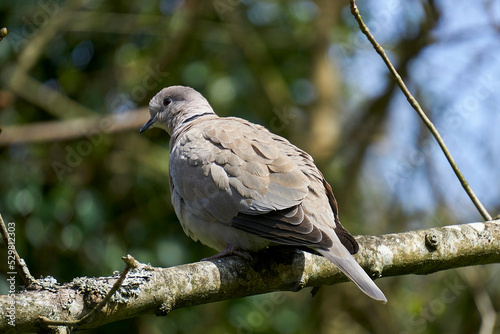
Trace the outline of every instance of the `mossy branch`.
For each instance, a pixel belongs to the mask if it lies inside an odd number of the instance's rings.
[[[178,308],[276,291],[297,291],[304,288],[333,284],[346,281],[346,277],[326,259],[306,252],[287,248],[275,248],[253,255],[253,263],[234,256],[214,261],[206,261],[166,268],[154,268],[147,266],[138,266],[127,274],[121,286],[106,305],[94,313],[93,317],[77,327],[81,329],[98,327],[108,323],[148,314],[165,315]],[[372,277],[382,277],[415,274],[428,274],[447,269],[500,262],[500,220],[488,222],[458,225],[379,236],[362,236],[356,237],[362,248],[355,258]],[[9,325],[5,310],[0,316],[0,333],[16,333],[30,331],[39,331],[42,324],[41,317],[59,321],[77,321],[93,310],[105,297],[119,277],[117,273],[110,277],[88,278],[76,278],[71,282],[60,286],[49,278],[38,280],[28,289],[15,294],[15,326]],[[3,294],[0,298],[0,309],[7,310],[11,296]]]

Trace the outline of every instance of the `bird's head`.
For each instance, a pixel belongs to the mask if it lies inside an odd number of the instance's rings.
[[[215,114],[207,100],[198,92],[192,88],[184,86],[171,86],[163,89],[150,100],[149,106],[149,110],[151,117],[149,121],[140,128],[140,134],[151,127],[158,127],[164,129],[171,135],[176,128],[185,125],[198,117],[205,115],[211,115]]]

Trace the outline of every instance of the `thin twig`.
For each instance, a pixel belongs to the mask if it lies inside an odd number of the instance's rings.
[[[17,271],[21,277],[25,285],[28,286],[35,282],[35,280],[30,273],[25,261],[21,259],[15,247],[15,225],[13,231],[10,231],[11,226],[9,224],[9,232],[6,226],[0,213],[0,230],[3,239],[8,249],[8,261],[13,257],[15,262],[15,267]],[[14,270],[14,267],[9,264],[9,270]],[[14,237],[14,241],[12,240],[11,235]]]
[[[106,295],[90,312],[78,320],[72,321],[52,320],[42,316],[40,316],[40,319],[45,326],[70,326],[72,327],[80,325],[84,323],[91,318],[94,314],[98,312],[106,305],[113,295],[121,286],[126,276],[130,269],[138,266],[139,262],[134,259],[131,255],[127,255],[122,258],[126,265],[120,276]]]
[[[463,187],[469,196],[479,212],[486,221],[491,221],[492,217],[485,208],[475,194],[458,167],[438,131],[422,109],[417,101],[409,91],[405,84],[385,53],[383,49],[370,32],[368,28],[363,21],[354,0],[350,0],[350,6],[351,12],[358,24],[362,33],[366,35],[373,47],[383,60],[410,104],[422,119],[424,123],[430,131],[437,141],[448,161]]]

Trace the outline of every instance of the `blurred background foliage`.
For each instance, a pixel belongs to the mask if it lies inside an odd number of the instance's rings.
[[[168,192],[168,134],[156,129],[139,137],[138,128],[148,120],[147,103],[162,87],[177,84],[190,85],[204,94],[220,116],[238,116],[260,123],[311,153],[334,189],[344,225],[355,234],[380,234],[481,220],[435,143],[395,85],[378,56],[358,30],[345,1],[317,0],[207,0],[88,1],[26,0],[0,3],[0,25],[8,27],[10,35],[0,43],[0,157],[0,210],[6,222],[16,222],[16,245],[35,277],[51,275],[63,283],[79,276],[107,276],[123,267],[120,257],[128,253],[153,266],[170,266],[196,261],[215,252],[185,236],[173,212]],[[367,1],[357,2],[365,20],[440,131],[474,190],[493,216],[500,212],[500,111],[500,3],[493,1]],[[165,317],[146,316],[112,324],[88,332],[187,333],[500,333],[496,318],[500,309],[499,265],[438,272],[432,275],[387,278],[377,281],[390,302],[382,306],[364,296],[351,283],[325,287],[312,299],[308,291],[264,295],[177,310]],[[8,291],[3,268],[0,274],[1,293]]]

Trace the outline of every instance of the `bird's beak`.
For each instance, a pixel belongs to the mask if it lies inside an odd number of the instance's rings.
[[[140,133],[143,133],[145,131],[155,123],[155,119],[156,115],[152,117],[151,118],[146,124],[144,124],[140,129]]]

